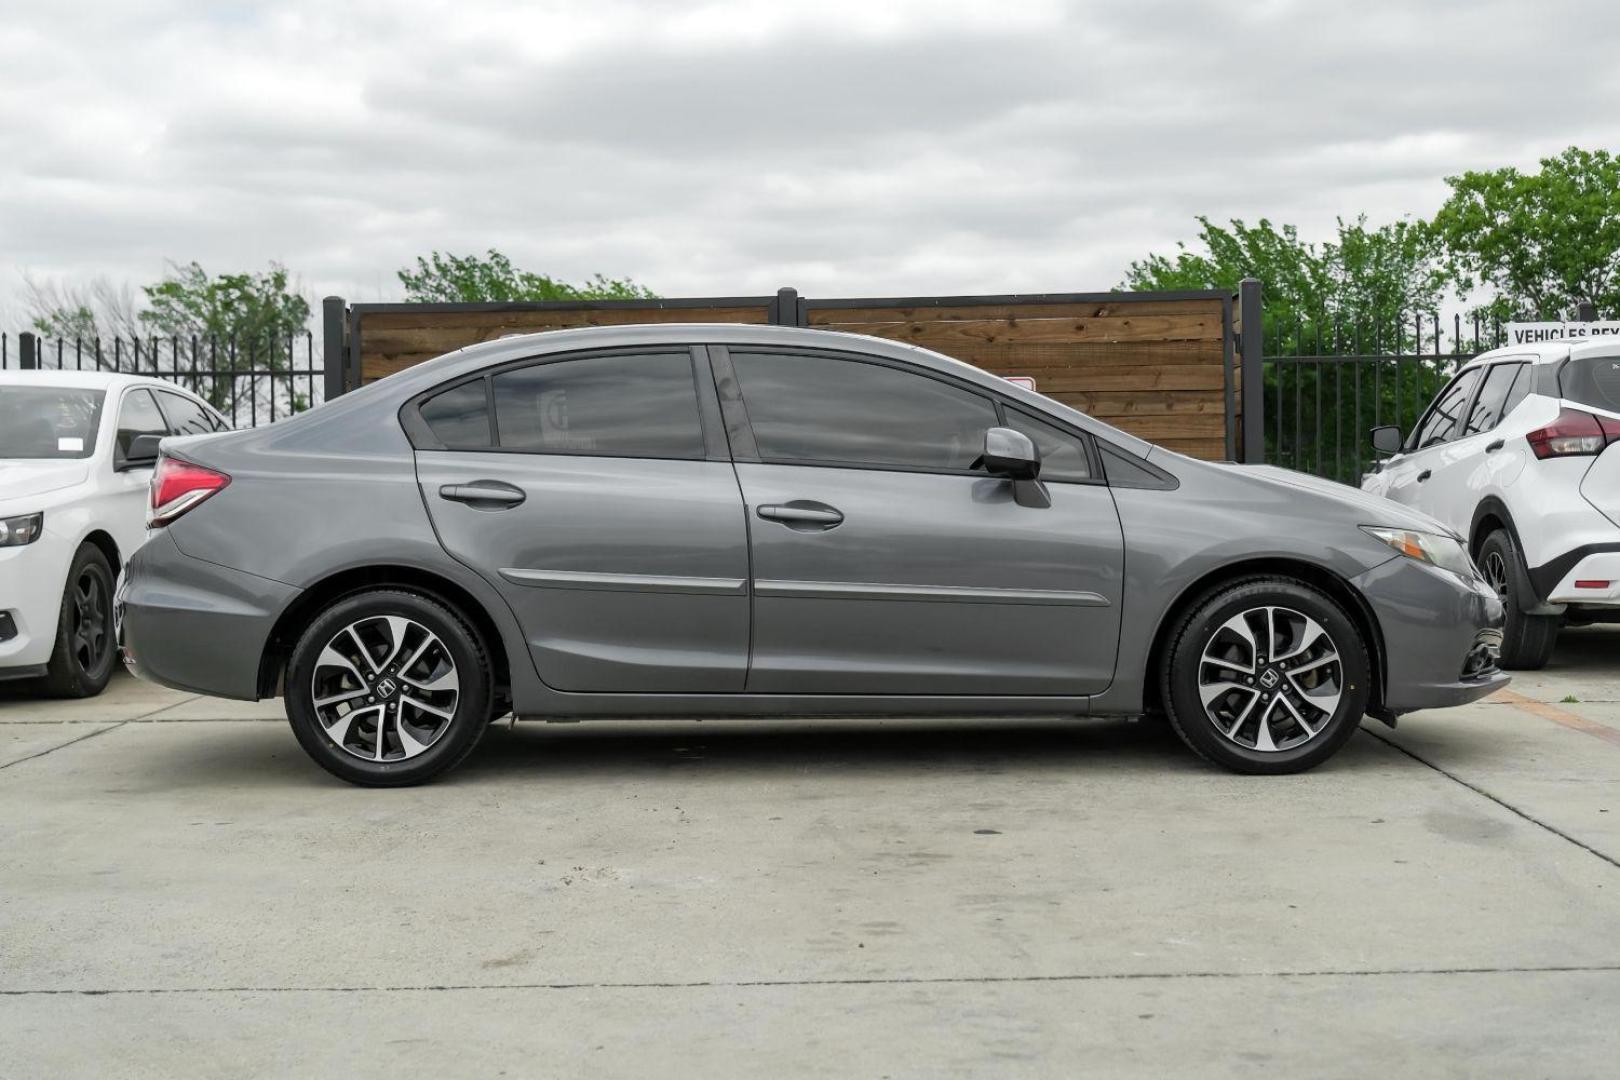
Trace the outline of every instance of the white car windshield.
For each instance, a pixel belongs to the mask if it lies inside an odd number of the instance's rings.
[[[0,385],[0,459],[64,459],[87,458],[94,453],[104,397],[104,391],[61,387]]]

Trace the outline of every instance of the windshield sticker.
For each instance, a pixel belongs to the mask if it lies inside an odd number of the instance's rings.
[[[62,453],[75,453],[82,452],[84,448],[84,439],[80,437],[58,437],[57,442],[57,452]]]

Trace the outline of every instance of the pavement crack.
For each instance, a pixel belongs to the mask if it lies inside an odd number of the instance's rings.
[[[1518,807],[1499,796],[1445,768],[1397,742],[1364,726],[1362,732],[1432,770],[1449,780],[1502,807],[1520,818],[1583,850],[1615,868],[1620,870],[1620,860],[1608,854]]]
[[[1620,974],[1620,963],[1579,965],[1522,965],[1348,969],[1317,969],[1240,972],[1211,971],[1087,973],[1015,976],[890,976],[789,979],[534,982],[443,984],[169,987],[98,988],[20,988],[0,990],[0,997],[177,995],[444,992],[539,990],[557,991],[755,989],[814,987],[987,985],[1146,981],[1430,977],[1537,974]]]
[[[64,748],[107,733],[123,726],[131,721],[126,720],[114,723],[107,727],[92,731],[34,753],[0,764],[0,771],[16,765],[42,757]]]

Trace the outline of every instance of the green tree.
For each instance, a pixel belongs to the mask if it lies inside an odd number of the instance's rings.
[[[1432,230],[1445,249],[1446,265],[1464,296],[1483,286],[1493,294],[1485,308],[1503,318],[1558,318],[1583,301],[1595,303],[1603,314],[1620,314],[1620,159],[1603,150],[1589,151],[1572,146],[1558,156],[1541,159],[1539,172],[1525,173],[1510,167],[1446,178],[1452,193],[1432,221]]]
[[[435,250],[429,257],[417,257],[415,269],[401,268],[398,277],[405,289],[406,300],[424,302],[516,302],[655,298],[656,294],[628,279],[611,279],[598,274],[578,285],[514,267],[508,257],[492,248],[484,256],[443,254]]]
[[[1336,239],[1318,244],[1301,240],[1295,225],[1275,226],[1266,218],[1253,225],[1234,219],[1225,228],[1199,216],[1200,229],[1194,247],[1179,243],[1176,255],[1153,254],[1129,266],[1122,287],[1135,290],[1235,289],[1245,276],[1261,280],[1268,340],[1291,335],[1297,327],[1307,334],[1333,327],[1392,327],[1412,313],[1430,313],[1438,306],[1446,280],[1432,236],[1421,223],[1402,221],[1370,229],[1363,215],[1348,222],[1338,219]]]
[[[179,338],[205,338],[237,342],[239,349],[256,348],[305,332],[312,310],[307,299],[291,285],[288,270],[273,262],[265,272],[210,275],[196,262],[185,264],[172,264],[160,283],[142,287],[148,306],[138,314],[140,322],[150,335]]]

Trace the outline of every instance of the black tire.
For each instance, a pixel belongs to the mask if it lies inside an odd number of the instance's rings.
[[[1552,656],[1561,622],[1560,615],[1528,615],[1524,609],[1541,603],[1531,585],[1527,568],[1511,534],[1505,528],[1490,532],[1481,545],[1478,560],[1481,572],[1496,591],[1507,611],[1500,662],[1502,668],[1520,670],[1540,670]]]
[[[1252,774],[1286,774],[1308,770],[1329,758],[1356,732],[1369,700],[1370,664],[1363,636],[1342,608],[1323,592],[1291,578],[1268,576],[1244,578],[1216,587],[1193,603],[1172,629],[1160,673],[1161,691],[1169,721],[1184,742],[1202,757],[1236,772]],[[1262,645],[1259,633],[1248,665],[1258,673],[1250,677],[1231,669],[1234,686],[1230,696],[1211,702],[1218,713],[1229,700],[1234,718],[1229,735],[1209,716],[1199,692],[1203,681],[1229,669],[1205,663],[1206,648],[1219,649],[1228,622],[1249,612],[1270,608],[1287,609],[1276,634],[1294,634],[1310,649],[1291,665],[1286,650],[1283,660],[1264,665],[1255,662],[1277,647],[1277,639]],[[1316,680],[1319,686],[1338,689],[1338,700],[1330,715],[1297,693],[1300,680]],[[1327,642],[1308,638],[1303,620],[1295,616],[1309,617],[1326,633]],[[1313,727],[1288,719],[1284,710],[1296,700],[1298,712],[1310,713]],[[1331,646],[1338,659],[1319,666],[1304,667]],[[1274,721],[1239,706],[1277,706]],[[1266,691],[1259,684],[1271,669],[1277,670],[1276,688]],[[1262,750],[1261,724],[1267,725],[1264,739],[1279,748]],[[1281,673],[1289,666],[1299,666],[1302,673],[1291,678]],[[1267,699],[1268,693],[1289,701]]]
[[[106,555],[95,544],[85,543],[78,549],[70,566],[60,607],[55,645],[45,675],[40,681],[40,690],[48,696],[63,698],[84,698],[99,695],[105,688],[117,663],[113,621],[113,574]]]
[[[287,717],[300,744],[317,763],[339,778],[362,786],[389,787],[419,784],[447,772],[471,754],[489,723],[492,692],[491,668],[484,643],[468,621],[453,608],[424,594],[396,589],[375,589],[345,597],[328,606],[306,627],[291,655],[285,689]],[[378,691],[391,673],[400,680],[382,706],[367,706],[365,696],[354,701],[367,716],[344,723],[339,717],[329,729],[315,707],[314,684],[322,651],[350,626],[360,626],[362,636],[392,634],[389,617],[403,618],[435,636],[442,645],[420,663],[450,663],[458,684],[453,700],[438,701],[451,716],[431,732],[432,741],[413,755],[403,738],[407,728],[425,741],[430,733],[407,725],[404,710],[412,692],[425,699],[428,695],[412,688],[398,662],[358,675],[367,662],[355,654],[349,668],[358,674],[352,683]],[[383,743],[382,761],[360,756],[374,750],[379,737]],[[322,679],[330,679],[336,669],[331,663],[319,666]],[[381,707],[381,731],[370,711]],[[383,637],[377,656],[387,655],[387,639]],[[412,705],[411,717],[429,719]],[[340,731],[341,744],[331,732]]]

